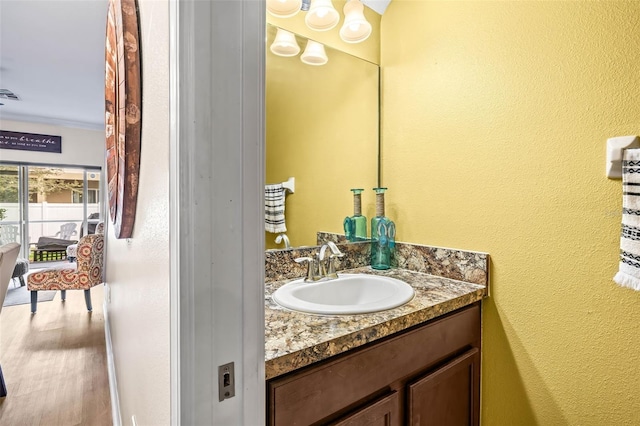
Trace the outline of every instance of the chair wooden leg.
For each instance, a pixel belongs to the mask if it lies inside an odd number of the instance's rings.
[[[0,397],[6,397],[7,393],[7,389],[5,383],[1,367],[0,368]]]
[[[64,302],[66,299],[66,290],[61,290],[61,300]]]
[[[36,313],[37,305],[37,291],[31,291],[31,311],[32,313]]]
[[[85,290],[84,289],[84,293],[86,305],[89,312],[93,311],[92,310],[92,307],[90,291],[89,289]]]

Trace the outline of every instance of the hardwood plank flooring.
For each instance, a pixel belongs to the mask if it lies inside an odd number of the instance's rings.
[[[112,425],[102,302],[103,298],[103,286],[92,287],[91,293],[93,312],[89,313],[86,309],[83,291],[73,290],[67,291],[67,300],[62,304],[59,292],[52,301],[38,303],[37,313],[32,315],[28,304],[4,307],[0,315],[0,361],[8,391],[7,398],[0,398],[0,425],[13,426],[30,425],[56,426],[87,425]]]

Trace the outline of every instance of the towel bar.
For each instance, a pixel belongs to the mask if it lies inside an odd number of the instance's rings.
[[[282,182],[283,187],[289,191],[290,193],[294,193],[295,191],[295,179],[294,177],[290,177],[286,182]]]

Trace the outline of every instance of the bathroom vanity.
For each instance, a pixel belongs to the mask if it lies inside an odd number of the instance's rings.
[[[363,266],[341,272],[373,274],[397,278],[410,284],[415,290],[415,298],[401,307],[369,314],[328,316],[306,314],[285,309],[272,302],[271,293],[292,279],[283,279],[266,283],[266,333],[267,425],[308,425],[315,424],[370,425],[432,424],[441,425],[478,425],[479,419],[480,360],[481,336],[481,300],[487,293],[488,256],[475,264],[485,263],[484,283],[467,282],[402,268],[379,271]],[[410,258],[403,256],[402,247],[396,256],[401,262]],[[464,256],[446,254],[448,263],[453,258],[459,259]],[[415,261],[402,263],[418,270]],[[475,262],[462,262],[463,266]]]

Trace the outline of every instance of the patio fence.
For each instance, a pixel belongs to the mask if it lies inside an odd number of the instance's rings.
[[[79,203],[51,203],[44,202],[40,203],[29,203],[29,243],[35,243],[42,236],[54,237],[59,230],[62,224],[71,222],[77,224],[77,234],[72,237],[72,239],[79,239],[83,222],[83,204]],[[6,209],[5,218],[0,222],[0,226],[7,225],[19,226],[19,205],[16,203],[0,203],[0,209]],[[100,206],[98,203],[87,204],[87,215],[99,212]]]

